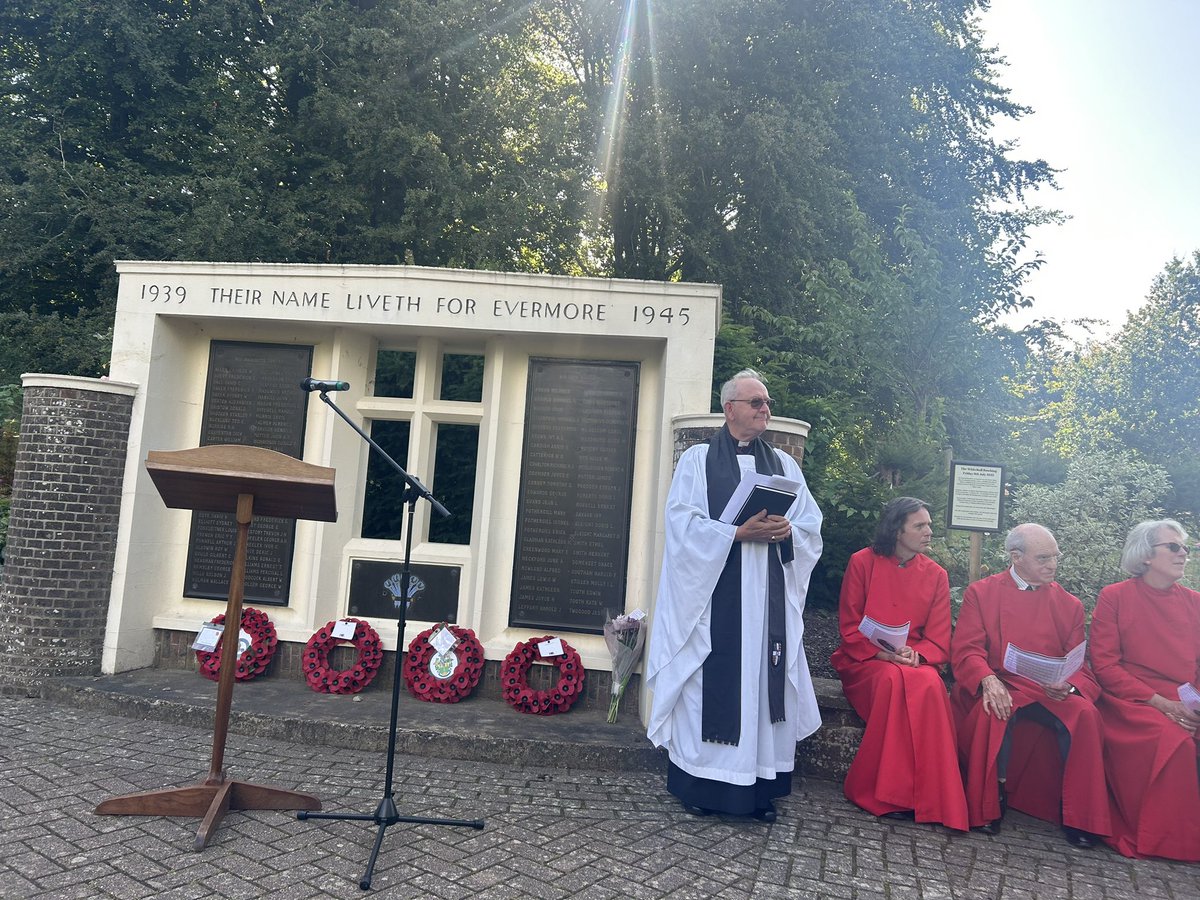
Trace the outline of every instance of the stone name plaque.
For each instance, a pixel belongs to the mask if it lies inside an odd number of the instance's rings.
[[[307,395],[298,384],[311,373],[312,346],[222,341],[212,341],[199,445],[238,444],[268,448],[297,458],[302,457]],[[249,531],[243,601],[248,604],[288,605],[296,520],[255,516]],[[235,515],[198,511],[193,513],[183,596],[226,601],[236,538]]]
[[[404,595],[401,589],[403,562],[398,561],[351,559],[348,614],[354,616],[397,619],[399,614],[398,599]],[[406,614],[406,621],[445,622],[455,624],[458,605],[461,568],[457,566],[412,563],[410,569],[410,604]]]
[[[530,360],[510,617],[511,626],[602,634],[606,618],[624,611],[639,371],[638,363],[534,359]]]

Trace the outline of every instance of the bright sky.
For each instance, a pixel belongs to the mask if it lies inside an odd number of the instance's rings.
[[[1142,306],[1154,278],[1174,256],[1187,257],[1200,248],[1200,16],[1200,0],[996,0],[982,20],[986,45],[997,47],[1009,64],[999,79],[1017,101],[1035,110],[999,136],[1018,136],[1017,156],[1043,159],[1059,170],[1060,191],[1040,191],[1037,201],[1073,216],[1066,224],[1035,229],[1029,242],[1047,261],[1029,282],[1026,291],[1037,300],[1033,310],[1009,320],[1016,327],[1038,317],[1066,321],[1086,317],[1108,319],[1109,325],[1097,334],[1104,338],[1123,325],[1127,312]]]

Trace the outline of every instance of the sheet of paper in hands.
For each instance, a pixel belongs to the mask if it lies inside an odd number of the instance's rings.
[[[896,652],[906,645],[911,623],[906,622],[898,626],[891,626],[880,623],[869,616],[864,616],[858,627],[859,631],[874,645],[888,652]]]
[[[1006,647],[1003,663],[1005,669],[1010,672],[1030,679],[1043,686],[1063,684],[1082,667],[1086,651],[1086,641],[1083,641],[1063,657],[1052,657],[1021,649],[1010,643]]]
[[[1191,683],[1184,683],[1178,686],[1178,693],[1179,699],[1190,712],[1200,714],[1200,694]]]
[[[751,471],[746,473],[733,493],[718,520],[728,524],[740,525],[764,509],[771,515],[785,515],[795,500],[800,489],[799,482],[777,475],[766,475]]]

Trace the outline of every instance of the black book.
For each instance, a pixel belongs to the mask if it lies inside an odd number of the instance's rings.
[[[768,515],[784,516],[796,500],[797,494],[792,492],[760,485],[756,485],[736,515],[732,524],[741,525],[758,513],[765,509]]]

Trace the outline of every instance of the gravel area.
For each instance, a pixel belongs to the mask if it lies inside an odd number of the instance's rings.
[[[805,631],[804,636],[804,644],[811,675],[815,677],[838,678],[829,661],[840,642],[837,610],[823,608],[807,607],[804,614]]]

